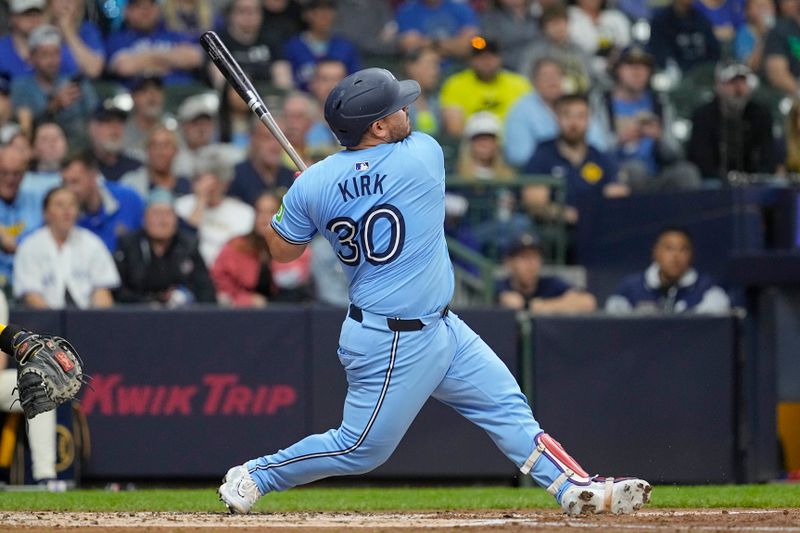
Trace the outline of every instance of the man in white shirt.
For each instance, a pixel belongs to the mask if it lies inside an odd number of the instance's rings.
[[[224,245],[231,238],[249,233],[253,227],[255,216],[253,208],[240,200],[226,196],[228,186],[233,176],[232,166],[221,153],[207,148],[198,162],[193,185],[193,194],[183,196],[175,202],[175,211],[184,222],[197,229],[199,241],[200,252],[207,266],[211,266]]]
[[[14,296],[31,307],[59,309],[72,306],[84,309],[92,307],[99,308],[114,305],[110,289],[116,288],[120,282],[118,273],[111,254],[100,239],[90,231],[76,226],[79,210],[78,201],[74,193],[63,187],[50,190],[45,198],[44,209],[45,226],[37,230],[24,240],[17,250],[14,260]]]

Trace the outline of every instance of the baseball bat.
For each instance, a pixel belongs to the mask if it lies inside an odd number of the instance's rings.
[[[200,42],[209,57],[237,93],[275,137],[300,171],[304,171],[307,167],[305,163],[282,131],[248,77],[217,34],[213,31],[206,31],[200,38]]]

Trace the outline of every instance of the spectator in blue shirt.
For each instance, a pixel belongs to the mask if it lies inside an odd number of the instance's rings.
[[[740,26],[736,33],[733,44],[734,57],[740,62],[745,64],[755,72],[760,72],[762,68],[766,38],[769,31],[776,23],[775,10],[775,5],[772,0],[747,0],[745,7],[745,13],[746,23]]]
[[[303,91],[307,91],[309,82],[313,75],[316,64],[323,59],[332,59],[341,61],[347,68],[347,75],[361,69],[361,62],[357,48],[349,41],[333,34],[333,26],[336,15],[336,10],[334,2],[330,0],[311,0],[303,5],[303,17],[309,28],[286,41],[283,47],[283,58],[291,63],[295,86]]]
[[[687,72],[700,65],[716,62],[720,57],[721,52],[719,43],[714,34],[712,26],[708,20],[693,4],[693,0],[673,0],[672,5],[664,7],[655,14],[651,23],[651,35],[648,45],[649,52],[655,57],[657,66],[665,69],[669,59],[674,60],[681,71]]]
[[[682,228],[668,227],[659,232],[654,244],[652,254],[653,262],[644,272],[633,274],[623,279],[618,289],[606,301],[605,310],[615,313],[716,313],[727,312],[730,308],[730,300],[725,291],[714,282],[709,276],[699,273],[692,267],[693,245],[690,234]]]
[[[66,157],[62,165],[62,175],[64,186],[72,191],[77,197],[81,211],[77,224],[91,231],[99,237],[111,252],[116,250],[117,238],[141,227],[144,208],[143,201],[133,189],[117,183],[105,181],[99,173],[97,163],[91,155],[85,152],[79,152]]]
[[[672,134],[674,112],[668,100],[649,88],[654,64],[652,56],[641,45],[631,45],[623,50],[613,68],[614,86],[602,96],[603,121],[613,133],[615,153],[620,167],[620,176],[634,192],[650,192],[699,188],[701,182],[700,175],[696,167],[685,160],[681,144]]]
[[[563,215],[568,224],[577,222],[578,214],[576,206],[578,199],[623,196],[628,194],[628,188],[617,182],[617,165],[611,157],[587,143],[587,134],[589,118],[589,106],[587,98],[579,93],[560,97],[555,104],[555,108],[559,131],[558,138],[540,144],[523,171],[527,174],[543,174],[561,177],[565,180],[566,194],[566,206]],[[523,192],[523,203],[537,216],[551,218],[558,215],[558,211],[552,202],[550,191],[544,186],[529,186]]]
[[[701,13],[708,19],[712,26],[715,36],[720,43],[724,45],[731,43],[738,29],[744,22],[744,0],[696,0],[693,5]]]
[[[154,0],[129,0],[125,10],[125,30],[109,36],[107,46],[109,72],[127,82],[141,76],[161,76],[166,87],[195,81],[195,76],[204,59],[204,55],[199,45],[188,35],[164,29],[159,4]]]
[[[60,30],[65,48],[65,56],[73,58],[78,71],[87,77],[94,79],[101,75],[105,62],[105,44],[99,28],[91,21],[86,19],[86,0],[49,0],[45,15],[46,20]]]
[[[26,131],[31,131],[34,122],[45,118],[54,120],[64,131],[73,147],[86,145],[86,121],[97,105],[98,100],[94,89],[88,81],[80,77],[69,77],[59,74],[61,58],[60,52],[62,41],[58,29],[49,25],[41,25],[31,32],[29,39],[30,61],[34,68],[34,72],[16,77],[11,85],[11,99],[17,110],[20,123]]]
[[[397,9],[396,20],[398,25],[399,43],[404,54],[426,46],[432,46],[443,58],[466,58],[471,50],[470,40],[479,33],[479,21],[476,14],[468,3],[458,3],[451,0],[407,0]]]
[[[0,73],[12,78],[32,72],[33,67],[28,60],[30,54],[28,40],[30,33],[45,22],[44,12],[47,2],[43,0],[10,0],[10,21],[9,34],[0,39]],[[76,31],[62,24],[61,19],[56,17],[50,17],[53,24],[57,26],[65,39],[61,46],[61,58],[60,73],[66,76],[74,76],[79,74],[89,77],[96,77],[102,69],[103,48],[98,34],[92,31],[91,25],[83,25]],[[56,9],[54,5],[50,10],[53,14]],[[62,2],[76,0],[58,0]]]
[[[258,198],[265,192],[272,192],[282,196],[294,182],[294,172],[282,164],[283,149],[274,136],[258,121],[254,121],[251,128],[250,145],[247,159],[234,166],[234,176],[226,194],[253,206]]]
[[[556,102],[564,93],[564,72],[560,62],[553,58],[545,57],[535,62],[530,75],[533,86],[533,90],[519,98],[509,111],[504,123],[504,154],[508,163],[517,168],[522,168],[528,163],[540,143],[552,139],[558,135],[558,125],[554,108]],[[602,152],[610,146],[608,140],[609,134],[597,120],[590,119],[587,135],[587,142]]]
[[[35,189],[24,189],[20,187],[29,165],[28,154],[5,145],[0,150],[0,288],[7,290],[12,280],[13,260],[18,244],[23,236],[40,227],[43,221],[43,207],[44,191]]]
[[[508,278],[498,283],[497,288],[498,302],[501,306],[516,310],[538,313],[573,313],[590,312],[596,310],[596,299],[592,294],[571,285],[557,277],[541,276],[542,257],[539,238],[534,234],[523,234],[509,247],[505,260],[505,266],[509,274]]]

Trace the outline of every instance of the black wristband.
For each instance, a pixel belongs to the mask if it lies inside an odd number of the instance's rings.
[[[14,356],[13,340],[16,335],[24,330],[19,326],[14,324],[10,324],[5,327],[0,335],[0,350],[10,355]]]

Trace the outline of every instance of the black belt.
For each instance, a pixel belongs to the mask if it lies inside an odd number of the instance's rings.
[[[425,325],[420,319],[404,319],[390,318],[386,318],[388,328],[392,331],[399,332],[418,331],[423,329]],[[350,303],[348,316],[359,323],[363,321],[362,309]],[[441,317],[446,317],[449,312],[449,305],[442,310]]]

